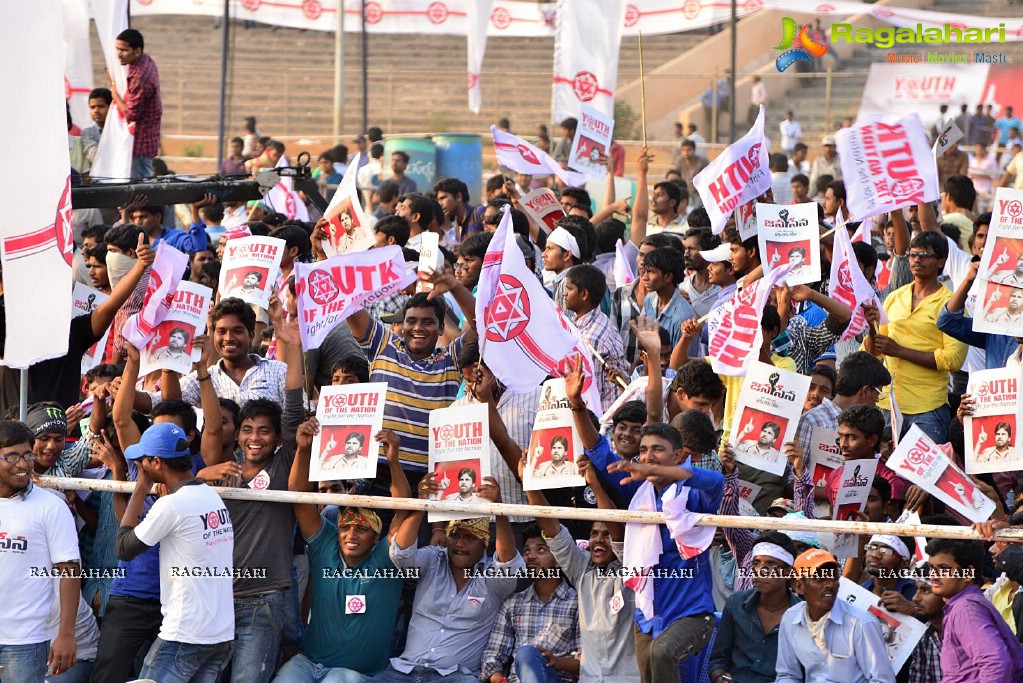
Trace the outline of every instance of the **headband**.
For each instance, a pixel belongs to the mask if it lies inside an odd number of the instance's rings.
[[[58,433],[66,437],[68,430],[68,425],[65,413],[60,408],[52,407],[38,408],[29,412],[26,418],[26,424],[36,438],[45,434]]]
[[[353,524],[370,529],[380,535],[382,528],[382,523],[379,516],[374,512],[365,508],[346,507],[340,512],[338,520],[338,528],[348,525]]]
[[[490,538],[489,523],[489,519],[485,517],[458,520],[453,520],[449,522],[446,532],[447,536],[451,536],[456,530],[462,530],[471,534],[488,545]]]
[[[775,544],[767,542],[756,543],[750,554],[751,558],[757,556],[767,556],[778,560],[791,567],[794,562],[793,556],[783,548]]]
[[[562,227],[558,227],[547,236],[547,241],[556,245],[567,251],[571,252],[574,257],[581,260],[581,251],[577,240],[571,233]]]
[[[899,537],[892,535],[874,535],[869,539],[868,543],[874,543],[888,546],[895,550],[902,558],[907,560],[911,558],[911,554],[907,546]]]

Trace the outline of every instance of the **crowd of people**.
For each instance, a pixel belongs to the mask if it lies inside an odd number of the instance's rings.
[[[728,681],[1013,682],[1023,680],[1023,550],[1013,543],[859,535],[850,558],[837,559],[830,533],[758,531],[758,518],[831,519],[844,467],[817,480],[810,449],[815,429],[834,429],[842,461],[878,460],[860,521],[878,523],[915,511],[925,524],[970,525],[968,520],[885,466],[898,438],[915,424],[961,465],[974,444],[964,443],[963,424],[975,405],[964,389],[969,370],[1020,367],[1020,340],[975,332],[966,308],[992,215],[974,214],[979,188],[959,171],[942,177],[942,199],[871,219],[871,243],[854,242],[855,259],[884,307],[864,307],[869,333],[839,341],[855,311],[829,296],[828,282],[774,287],[763,315],[757,361],[810,377],[795,440],[782,444],[780,424],[768,420],[739,444],[730,441],[743,378],[717,374],[710,365],[705,316],[764,275],[756,237],[742,239],[733,218],[718,238],[691,180],[706,163],[692,137],[679,142],[679,163],[662,179],[651,179],[649,149],[637,155],[635,201],[614,198],[612,167],[604,199],[596,203],[585,190],[498,169],[475,204],[464,179],[442,178],[429,190],[404,177],[401,153],[389,159],[394,180],[383,181],[379,128],[353,139],[369,170],[359,175],[377,246],[397,245],[414,265],[425,234],[437,234],[445,265],[404,290],[354,312],[315,349],[304,349],[297,319],[295,263],[323,260],[324,221],[290,221],[261,203],[224,205],[211,196],[189,206],[152,206],[142,196],[113,214],[76,209],[76,281],[108,296],[95,310],[72,320],[68,354],[30,368],[27,417],[18,422],[13,373],[3,373],[5,421],[0,422],[0,576],[9,592],[0,605],[0,675],[5,682],[256,681],[355,683],[363,681],[616,681]],[[586,486],[524,491],[522,480],[541,389],[512,393],[482,358],[474,302],[487,249],[506,212],[525,263],[594,351],[594,372],[570,355],[563,376],[574,428],[586,455],[547,463],[583,475]],[[215,294],[206,334],[194,339],[193,371],[140,373],[140,351],[122,334],[127,318],[142,308],[156,249],[162,241],[189,255],[187,279],[216,290],[230,227],[285,242],[274,298],[267,309]],[[492,477],[460,470],[457,501],[665,512],[664,524],[495,515],[428,524],[423,511],[389,510],[386,497],[436,499],[445,486],[427,466],[429,412],[435,408],[487,404]],[[310,411],[322,386],[386,382],[384,429],[372,437],[345,436],[347,455],[380,454],[374,479],[310,482],[310,460],[319,424]],[[801,142],[771,156],[772,184],[761,203],[817,203],[822,235],[819,259],[831,262],[836,215],[850,216],[833,137],[811,164]],[[976,529],[982,536],[1023,523],[1023,489],[1014,470],[972,478],[997,511]],[[222,499],[210,484],[253,490],[364,494],[381,498],[379,508]],[[276,165],[287,150],[248,120],[222,171],[241,174]],[[555,189],[565,215],[548,234],[521,209],[520,198],[537,185]],[[927,630],[896,672],[889,654],[895,640],[886,613],[918,620]],[[36,475],[134,482],[131,494],[51,487]],[[317,176],[328,189],[347,167],[349,149],[340,145],[321,155]],[[788,463],[781,475],[752,468],[740,456],[776,449]],[[693,524],[702,513],[743,516],[743,524],[718,530]],[[841,599],[842,580],[856,582],[877,599],[873,607]],[[141,36],[121,35],[127,58],[144,65]],[[132,85],[146,80],[130,76],[125,106],[154,114]],[[95,91],[89,105],[101,130],[109,93]],[[584,399],[586,382],[596,382],[607,423]],[[106,335],[95,365],[82,373],[83,356]],[[996,450],[1010,448],[1011,425],[997,425]],[[619,251],[637,277],[624,283],[614,261]],[[643,384],[639,400],[619,401],[623,385]],[[889,397],[901,408],[901,433],[893,433]]]

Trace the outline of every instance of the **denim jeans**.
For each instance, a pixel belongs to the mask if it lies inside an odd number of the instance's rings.
[[[49,653],[50,643],[46,641],[41,643],[22,645],[0,645],[0,665],[3,669],[2,679],[3,683],[38,683],[44,680],[47,670],[47,661]]]
[[[687,658],[699,653],[711,638],[716,622],[713,614],[707,613],[682,618],[674,622],[655,638],[648,634],[640,632],[635,626],[635,646],[641,679],[645,683],[680,683],[680,663]]]
[[[939,445],[948,442],[948,428],[950,420],[950,411],[948,405],[943,405],[933,410],[918,414],[903,414],[902,431],[899,438],[903,438],[910,428],[914,424]]]
[[[291,575],[292,585],[284,591],[284,614],[281,643],[282,648],[299,648],[304,638],[305,628],[301,614],[301,597],[304,593],[304,585],[300,578],[300,574],[303,570],[308,579],[308,559],[306,555],[295,555],[293,559]]]
[[[234,649],[231,667],[231,682],[236,683],[269,683],[276,668],[286,613],[285,606],[285,591],[279,590],[255,595],[238,596],[234,597],[235,627]]]
[[[231,641],[215,644],[192,644],[167,641],[157,638],[146,657],[139,679],[149,679],[163,683],[215,683],[230,660],[232,645]]]
[[[132,179],[140,179],[153,177],[154,173],[153,168],[153,163],[154,157],[148,156],[133,156],[131,170]]]
[[[77,660],[76,664],[69,670],[57,676],[49,676],[45,679],[47,683],[88,683],[95,664],[93,661],[83,660]]]
[[[340,667],[330,668],[314,662],[300,653],[296,655],[281,667],[272,683],[362,683],[369,680],[369,676],[355,671]]]
[[[547,666],[547,661],[543,654],[535,647],[527,645],[515,649],[513,657],[513,666],[520,683],[559,683],[560,678],[556,669]]]
[[[395,670],[391,665],[389,667],[369,680],[373,683],[479,683],[479,677],[455,672],[447,676],[443,676],[433,669],[417,666],[409,673],[405,674]]]
[[[90,679],[91,683],[122,683],[127,680],[132,680],[137,672],[136,661],[140,653],[144,655],[158,636],[162,621],[160,600],[151,600],[125,596],[111,595],[108,601],[106,615],[103,620],[95,666]]]

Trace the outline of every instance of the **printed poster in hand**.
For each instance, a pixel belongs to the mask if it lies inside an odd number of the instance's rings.
[[[310,464],[310,481],[350,480],[376,477],[379,446],[375,439],[376,434],[382,429],[387,386],[386,382],[376,382],[322,387],[315,415],[321,427],[313,440]]]
[[[779,476],[785,472],[786,458],[782,450],[783,444],[793,440],[803,404],[810,385],[810,377],[756,361],[750,364],[749,370],[743,382],[739,400],[733,417],[730,438],[735,453],[736,461]]]
[[[226,245],[219,283],[220,300],[234,296],[246,302],[265,309],[269,307],[270,300],[286,245],[285,241],[277,238],[253,236],[230,240]]]
[[[973,415],[965,417],[965,471],[970,474],[991,473],[1023,469],[1023,458],[1019,456],[1017,421],[1018,406],[1017,395],[1018,376],[1008,375],[1004,368],[970,372],[967,392],[975,401]]]
[[[146,375],[155,370],[166,369],[182,374],[192,371],[193,363],[201,358],[201,349],[194,347],[195,337],[205,333],[212,291],[209,287],[183,280],[178,286],[166,315],[155,329],[155,335],[140,352],[140,375]]]
[[[73,303],[72,314],[73,318],[93,313],[110,296],[76,281],[73,288]],[[88,349],[82,357],[81,368],[81,373],[84,374],[101,363],[107,345],[110,332],[109,326],[99,341]]]
[[[490,502],[477,496],[478,488],[484,484],[484,478],[490,476],[490,445],[488,405],[484,404],[473,404],[434,410],[429,413],[428,458],[428,471],[436,473],[435,481],[443,485],[445,489],[431,499],[435,500],[475,504],[486,504]],[[478,514],[431,512],[427,513],[429,522],[480,517]]]
[[[577,129],[569,155],[568,166],[591,177],[602,179],[607,175],[607,166],[615,119],[586,104],[580,104]]]
[[[983,494],[968,476],[952,463],[943,451],[916,425],[912,425],[889,458],[886,465],[900,476],[924,490],[973,522],[987,521],[996,508],[996,503]]]
[[[541,187],[534,190],[522,196],[519,201],[519,206],[547,235],[555,229],[557,221],[561,220],[565,215],[556,195],[550,189]]]
[[[357,186],[357,176],[361,154],[357,153],[353,157],[323,216],[326,223],[323,229],[328,238],[320,242],[327,257],[357,251],[364,251],[373,246],[374,239],[369,220],[362,207]]]
[[[810,470],[812,483],[816,487],[826,487],[828,479],[833,471],[842,466],[844,462],[838,442],[838,436],[837,431],[823,427],[816,427],[812,429],[810,443],[804,446],[807,461],[805,466]]]
[[[794,205],[756,204],[758,244],[765,271],[769,272],[783,263],[791,263],[792,267],[784,281],[789,286],[818,282],[821,278],[820,241],[816,201]]]
[[[544,382],[532,433],[527,450],[527,460],[523,478],[523,487],[525,491],[585,486],[585,479],[578,473],[577,462],[585,451],[576,429],[563,378],[555,378]]]
[[[839,587],[838,598],[874,616],[879,623],[893,671],[897,673],[903,668],[919,642],[925,635],[928,625],[919,621],[915,617],[892,612],[883,607],[880,597],[849,579],[841,577]]]
[[[876,471],[878,460],[872,458],[868,459],[845,461],[838,475],[840,479],[831,518],[840,521],[855,521],[857,514],[863,512]],[[848,558],[856,556],[858,547],[856,534],[836,533],[831,551],[839,558]]]
[[[977,293],[973,322],[974,331],[1013,336],[1023,336],[1023,190],[997,188],[988,236],[978,269],[977,281],[973,291]]]
[[[739,511],[742,516],[760,516],[753,506],[753,502],[760,493],[762,486],[742,480],[738,480],[739,494],[740,498],[739,503]]]

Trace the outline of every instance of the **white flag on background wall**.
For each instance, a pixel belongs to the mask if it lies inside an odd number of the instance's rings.
[[[621,0],[561,0],[558,4],[552,96],[552,118],[556,121],[578,116],[580,104],[584,103],[613,118],[619,53],[625,13],[625,2]]]
[[[487,41],[487,28],[490,18],[493,0],[476,0],[468,5],[467,58],[468,62],[467,83],[469,110],[476,115],[480,112],[482,97],[480,85],[480,79]]]
[[[87,0],[62,0],[64,22],[63,35],[66,50],[65,65],[65,96],[69,104],[73,122],[81,129],[94,125],[89,115],[88,96],[92,88],[93,79],[89,29],[89,20]]]
[[[133,127],[128,122],[124,113],[120,112],[115,102],[111,104],[91,172],[91,178],[127,179],[131,177],[132,154],[134,145]],[[127,0],[92,0],[92,10],[107,69],[112,76],[122,97],[127,93],[127,67],[120,64],[116,52],[116,36],[128,27]]]

